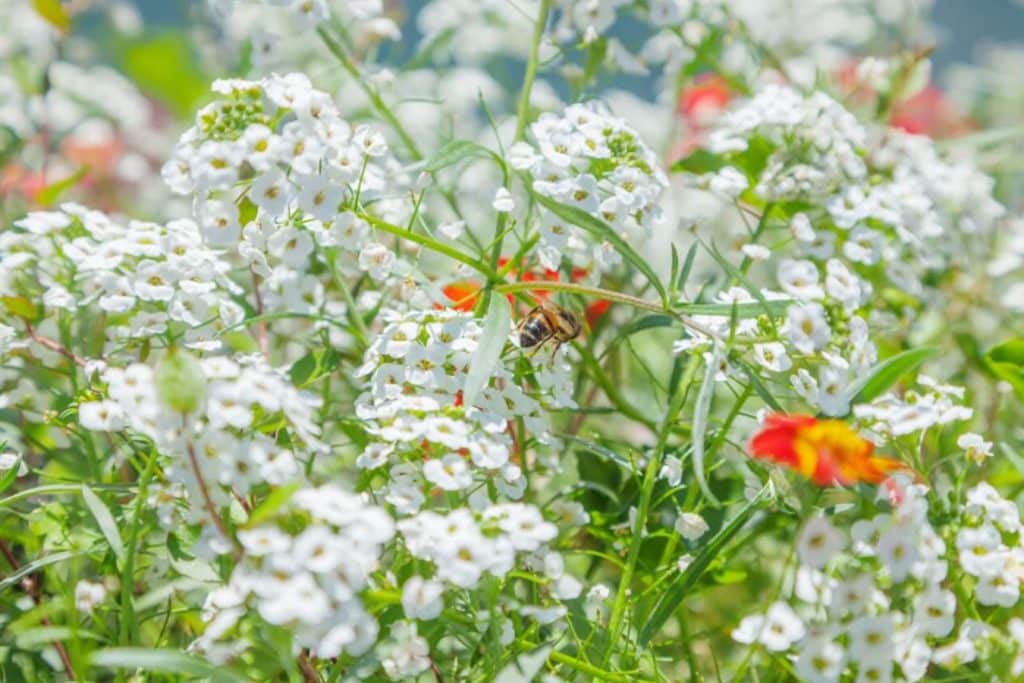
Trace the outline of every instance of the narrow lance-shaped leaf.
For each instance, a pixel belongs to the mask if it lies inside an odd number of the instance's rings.
[[[1024,340],[1018,339],[1012,339],[995,346],[986,353],[984,357],[985,366],[997,377],[1010,384],[1019,398],[1024,401]]]
[[[110,511],[102,501],[87,485],[82,483],[82,494],[85,503],[119,562],[123,560],[125,553],[125,549],[116,523]]]
[[[176,650],[125,647],[103,649],[94,653],[90,659],[93,667],[135,669],[150,672],[160,672],[186,675],[193,677],[207,677],[214,681],[239,681],[245,679],[221,667],[217,667],[199,658]]]
[[[891,357],[880,363],[870,370],[865,377],[851,385],[847,390],[847,394],[852,404],[869,402],[886,392],[902,377],[914,369],[924,361],[938,353],[939,349],[935,347],[920,347],[902,352]]]
[[[423,170],[432,173],[456,164],[465,159],[472,158],[489,157],[495,160],[500,166],[504,165],[502,159],[489,149],[478,143],[467,140],[452,140],[439,149],[424,162]]]
[[[661,296],[663,303],[668,304],[666,290],[651,266],[617,233],[606,223],[587,212],[581,209],[561,203],[538,193],[532,194],[540,204],[559,217],[589,232],[596,237],[609,242],[625,260],[642,273]]]
[[[479,346],[470,364],[463,389],[463,403],[467,406],[473,405],[480,391],[487,383],[500,358],[509,335],[511,319],[511,308],[506,296],[494,294],[490,299]]]
[[[14,460],[6,471],[0,471],[0,493],[2,493],[10,487],[17,478],[20,468],[24,465],[21,457],[19,454]]]
[[[714,378],[722,353],[720,347],[716,344],[713,348],[696,402],[695,411],[692,428],[692,458],[695,476],[700,489],[704,496],[715,505],[720,503],[711,491],[707,483],[704,466],[705,442],[707,424],[715,383]]]
[[[672,583],[662,594],[640,631],[638,640],[641,646],[646,646],[654,634],[659,632],[669,617],[675,613],[682,601],[714,560],[722,551],[727,543],[745,526],[757,509],[758,505],[768,489],[767,484],[726,524],[714,536],[702,549],[686,569]]]

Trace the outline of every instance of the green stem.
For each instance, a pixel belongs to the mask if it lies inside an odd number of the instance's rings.
[[[148,488],[156,469],[157,454],[155,450],[151,450],[147,464],[139,479],[139,484],[131,519],[121,581],[121,612],[119,623],[118,643],[123,645],[138,644],[140,640],[135,616],[133,598],[135,561],[141,524],[142,511],[146,500]]]
[[[369,335],[368,330],[363,319],[358,310],[350,289],[344,279],[337,266],[336,253],[329,253],[327,259],[332,276],[340,291],[348,309],[348,317],[354,329],[356,338],[363,350],[368,346]]]
[[[627,597],[638,560],[654,488],[667,442],[674,423],[682,409],[689,386],[693,382],[702,360],[701,354],[693,354],[665,413],[656,444],[646,468],[626,563],[620,580],[609,623],[609,645],[604,658],[605,664],[609,661],[621,635],[626,608]]]
[[[336,57],[346,71],[354,80],[367,97],[375,110],[392,128],[399,137],[411,156],[418,161],[423,159],[423,155],[411,136],[380,96],[378,92],[367,84],[363,78],[358,67],[345,51],[344,47],[321,26],[316,31],[331,53]]]
[[[428,236],[412,232],[401,227],[386,222],[369,214],[359,214],[359,217],[368,222],[375,228],[402,238],[422,245],[434,251],[445,255],[455,260],[472,267],[483,275],[490,281],[496,281],[500,280],[498,273],[489,265],[466,254],[455,248],[438,241]]]
[[[611,681],[615,683],[630,683],[639,680],[632,676],[628,676],[612,673],[581,660],[557,651],[552,651],[548,656],[549,660],[562,664],[600,680]]]
[[[551,6],[551,0],[541,0],[540,6],[534,28],[530,49],[523,80],[523,84],[518,102],[515,141],[523,140],[529,112],[529,101],[532,88],[537,72],[539,61],[539,46],[543,36]]]

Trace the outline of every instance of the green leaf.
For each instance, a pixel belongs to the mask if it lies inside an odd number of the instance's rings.
[[[722,351],[720,346],[716,344],[712,346],[711,359],[707,362],[705,374],[696,400],[692,425],[692,460],[695,478],[702,493],[707,500],[717,505],[718,501],[707,484],[704,465],[706,431],[715,385],[714,377],[722,356]]]
[[[679,291],[683,291],[684,289],[693,265],[697,251],[698,243],[694,242],[688,250],[682,269],[679,273],[676,288]]]
[[[919,347],[904,351],[891,357],[880,363],[870,370],[865,377],[851,385],[846,391],[852,404],[869,402],[886,392],[902,377],[914,369],[927,359],[935,355],[940,351],[937,347]]]
[[[606,223],[587,212],[579,208],[567,205],[535,192],[530,192],[540,204],[559,217],[585,230],[598,238],[609,242],[621,256],[643,274],[660,295],[664,304],[668,307],[667,292],[648,262],[635,251],[627,242]]]
[[[208,677],[216,681],[244,681],[241,676],[196,657],[177,650],[125,647],[103,649],[93,653],[90,665],[104,668],[142,670],[148,673],[157,672],[181,674],[193,677]]]
[[[21,566],[19,570],[7,576],[0,580],[0,592],[16,584],[25,576],[30,575],[49,565],[64,561],[81,553],[77,551],[62,551],[55,553],[45,555]]]
[[[18,648],[29,650],[35,649],[41,646],[48,646],[55,641],[67,641],[73,637],[71,628],[64,626],[44,626],[30,629],[17,634],[14,639]],[[78,627],[74,633],[76,637],[94,640],[103,640],[104,636]]]
[[[1013,339],[995,346],[986,353],[984,357],[985,366],[998,378],[1010,384],[1019,398],[1024,401],[1024,340],[1018,339]]]
[[[763,309],[769,316],[773,315],[773,310],[764,296],[760,287],[751,282],[741,270],[727,260],[718,250],[713,242],[710,247],[705,245],[706,249],[710,254],[726,272],[731,277],[743,285],[746,290],[756,299]],[[730,303],[730,315],[732,315],[731,311],[732,305]],[[785,304],[789,304],[788,300]]]
[[[686,569],[670,585],[662,594],[640,631],[638,641],[642,647],[647,645],[654,634],[658,632],[670,616],[674,614],[683,600],[714,560],[721,553],[725,546],[745,525],[755,512],[769,487],[765,486],[727,523],[722,527],[702,549]]]
[[[755,318],[767,312],[771,316],[781,316],[793,302],[788,299],[768,300],[764,303],[758,302],[732,303],[728,304],[689,303],[677,304],[673,310],[690,315],[729,317],[735,316],[740,319]]]
[[[616,335],[608,344],[601,355],[602,359],[616,344],[620,343],[629,337],[633,335],[646,330],[672,326],[678,322],[677,318],[661,314],[653,314],[634,319],[624,326],[618,329]]]
[[[189,118],[193,115],[199,101],[208,96],[210,79],[200,70],[190,34],[183,30],[143,36],[137,39],[122,42],[116,46],[122,70],[144,92],[154,97],[173,110],[178,117]]]
[[[25,297],[19,296],[6,296],[0,297],[0,301],[8,314],[30,321],[37,320],[39,312],[36,304]]]
[[[85,503],[111,548],[120,562],[124,559],[125,550],[118,527],[110,511],[102,501],[87,485],[82,483],[82,494]]]
[[[423,170],[429,173],[433,173],[456,164],[465,159],[487,157],[494,159],[500,166],[504,166],[504,161],[491,150],[478,143],[468,140],[452,140],[439,149],[424,162]]]
[[[45,20],[59,30],[67,32],[71,25],[71,20],[59,0],[32,0],[32,4],[37,13]]]
[[[627,471],[632,471],[634,466],[629,459],[615,451],[601,444],[570,434],[561,434],[560,438],[567,439],[575,442],[587,450],[612,462],[620,466]]]
[[[704,174],[717,171],[728,164],[724,158],[705,149],[699,148],[674,163],[671,167],[671,172],[687,172],[697,174]]]
[[[480,391],[488,382],[494,368],[498,363],[509,335],[511,319],[511,307],[506,297],[497,293],[491,293],[479,346],[470,364],[463,388],[463,403],[466,407],[473,405]]]
[[[739,361],[739,365],[749,379],[754,390],[763,401],[776,412],[786,412],[770,392],[760,377],[758,371],[749,364],[743,361]]]
[[[313,351],[301,358],[293,364],[289,372],[290,379],[297,387],[304,387],[331,373],[339,367],[342,358],[337,352],[328,348]]]
[[[43,188],[39,193],[36,200],[42,207],[48,207],[54,204],[60,195],[78,183],[88,172],[88,166],[83,165],[70,175]]]
[[[301,486],[297,481],[293,483],[277,487],[254,509],[245,526],[249,528],[254,527],[271,518],[274,514],[288,503]]]
[[[176,347],[170,347],[156,367],[155,378],[159,397],[168,406],[179,413],[190,413],[197,409],[205,396],[206,385],[204,373],[198,360],[191,353]]]
[[[8,489],[14,482],[17,478],[19,469],[22,465],[23,460],[20,454],[12,464],[11,467],[0,476],[0,493],[2,493]]]

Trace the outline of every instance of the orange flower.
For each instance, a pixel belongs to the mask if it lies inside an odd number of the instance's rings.
[[[455,281],[443,287],[442,292],[451,303],[450,307],[463,312],[473,311],[482,287],[479,283],[472,281]],[[612,302],[599,298],[585,307],[585,319],[591,329],[609,310]],[[539,282],[560,280],[559,271],[545,270],[541,272],[525,271],[519,281]],[[546,300],[550,295],[550,291],[539,287],[530,292],[535,301]],[[582,279],[588,274],[587,270],[580,268],[573,268],[570,275],[572,283]],[[499,261],[499,267],[506,266],[508,259],[503,256]],[[510,294],[506,296],[511,304],[515,304],[515,297]],[[509,272],[515,276],[517,270],[513,268]]]
[[[906,469],[905,465],[897,460],[874,455],[874,444],[860,436],[845,422],[838,420],[822,420],[806,415],[776,415],[769,416],[763,429],[753,437],[749,450],[755,458],[767,460],[794,469],[820,486],[845,485],[864,482],[876,484],[882,482],[895,470]]]

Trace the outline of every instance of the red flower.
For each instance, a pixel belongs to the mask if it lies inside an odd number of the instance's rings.
[[[899,461],[873,454],[874,444],[860,436],[845,422],[838,420],[822,420],[806,415],[776,415],[768,416],[763,429],[753,437],[750,447],[752,456],[794,469],[820,486],[847,485],[862,482],[877,484],[886,480],[893,471],[908,468]]]

